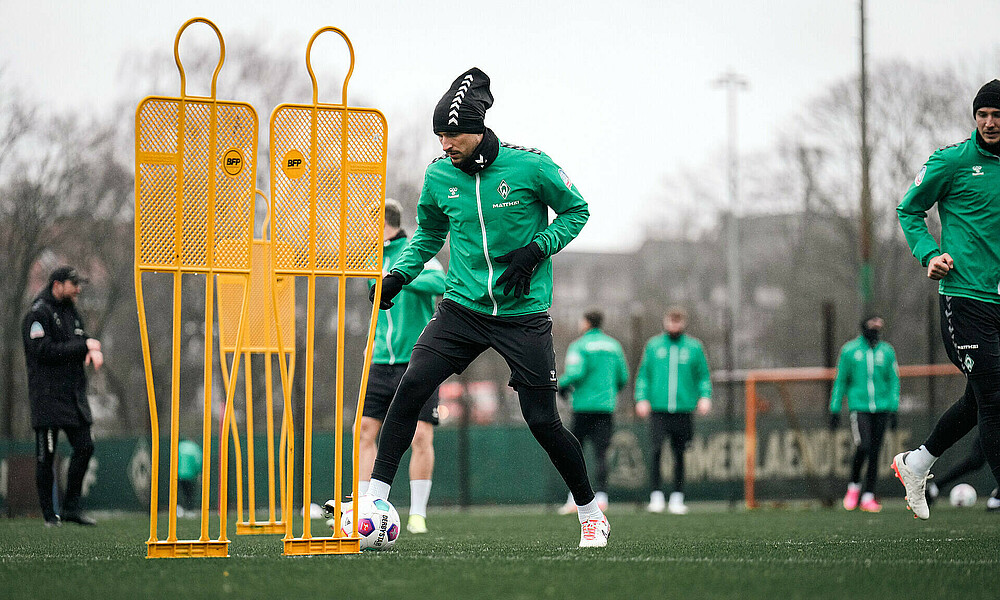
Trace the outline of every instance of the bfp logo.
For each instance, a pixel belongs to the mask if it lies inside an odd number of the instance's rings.
[[[232,148],[225,152],[222,161],[222,165],[225,173],[231,177],[237,176],[242,170],[244,161],[242,155],[239,150]]]
[[[303,155],[298,150],[289,150],[282,159],[281,166],[282,170],[289,179],[296,179],[302,176],[305,170],[305,163]]]

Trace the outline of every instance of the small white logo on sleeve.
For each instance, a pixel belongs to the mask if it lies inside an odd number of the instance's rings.
[[[922,182],[926,172],[926,165],[921,168],[921,170],[917,174],[914,180],[914,185],[919,186]]]
[[[568,189],[572,189],[573,184],[568,175],[560,168],[558,172],[562,180]]]
[[[34,321],[31,325],[29,331],[29,339],[38,339],[44,337],[45,333],[42,325],[38,321]]]
[[[983,170],[982,172],[983,167],[980,165],[975,165],[977,166],[973,166],[973,176],[979,176],[984,175]]]

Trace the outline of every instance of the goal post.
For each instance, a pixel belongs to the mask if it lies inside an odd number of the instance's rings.
[[[758,414],[767,406],[761,396],[760,389],[762,384],[777,384],[795,444],[799,447],[800,453],[807,464],[810,459],[810,453],[805,450],[805,443],[793,401],[785,389],[788,384],[811,382],[832,382],[836,375],[836,369],[819,367],[804,367],[750,370],[746,372],[744,385],[745,397],[745,433],[744,442],[745,454],[744,487],[745,504],[749,508],[757,508],[759,504],[757,494],[758,434]],[[924,378],[961,375],[960,371],[951,363],[943,364],[915,365],[900,366],[898,372],[900,378]],[[811,465],[806,464],[808,471]]]

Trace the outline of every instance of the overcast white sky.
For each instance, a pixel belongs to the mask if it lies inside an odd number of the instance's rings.
[[[123,56],[151,48],[170,50],[178,28],[186,19],[200,15],[216,22],[226,39],[229,56],[241,50],[230,42],[237,33],[256,35],[263,44],[302,56],[310,34],[324,25],[338,26],[351,37],[357,60],[349,90],[385,112],[391,129],[416,122],[429,124],[431,108],[453,79],[468,67],[477,65],[490,75],[496,101],[486,120],[502,140],[542,148],[565,168],[591,205],[592,219],[572,248],[579,250],[620,250],[635,246],[645,207],[655,199],[663,176],[683,165],[714,164],[725,169],[725,96],[710,83],[731,68],[748,78],[751,88],[741,96],[739,134],[742,151],[761,150],[774,140],[774,131],[832,82],[857,72],[858,0],[543,1],[509,0],[501,3],[408,1],[242,1],[0,0],[0,62],[7,78],[33,100],[55,110],[76,109],[105,115],[115,98],[156,94],[177,95],[178,89],[118,90],[117,70]],[[873,62],[902,58],[929,65],[959,64],[1000,66],[1000,46],[995,29],[998,0],[868,0],[869,55]],[[219,98],[234,99],[225,92],[225,67],[219,83]],[[326,47],[331,63],[340,60],[333,41]],[[263,119],[274,108],[257,106]],[[190,34],[209,36],[208,29]]]

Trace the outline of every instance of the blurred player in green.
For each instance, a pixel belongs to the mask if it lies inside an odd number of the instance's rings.
[[[829,407],[831,428],[838,427],[842,401],[847,396],[852,436],[856,447],[848,489],[843,500],[844,509],[851,511],[858,507],[864,512],[879,512],[881,507],[874,494],[878,468],[878,459],[886,429],[894,425],[900,397],[900,384],[895,351],[891,345],[879,339],[884,323],[880,317],[874,316],[861,322],[861,335],[845,344],[841,349]],[[859,477],[866,461],[867,469],[863,487]]]
[[[565,372],[559,380],[559,395],[563,397],[572,395],[573,422],[572,432],[582,445],[589,439],[593,444],[597,461],[597,486],[596,496],[600,510],[606,510],[608,502],[606,456],[613,430],[613,415],[617,401],[617,395],[627,383],[628,373],[624,353],[619,342],[602,331],[603,313],[595,310],[585,313],[579,323],[582,336],[569,345],[565,362]],[[559,508],[559,514],[572,514],[578,510],[571,492],[565,505]]]
[[[700,340],[685,334],[688,314],[681,307],[670,308],[663,320],[664,333],[654,337],[647,342],[637,375],[635,386],[636,414],[642,418],[649,418],[652,453],[650,469],[650,500],[647,510],[656,514],[666,510],[672,514],[687,514],[688,508],[684,502],[684,453],[693,436],[692,411],[704,416],[710,411],[712,389],[708,362]],[[662,488],[660,467],[663,443],[668,436],[671,441],[674,466],[674,489],[667,504]]]
[[[177,512],[179,516],[184,516],[185,512],[195,511],[195,500],[197,496],[197,487],[198,479],[201,473],[203,453],[201,447],[195,442],[185,437],[178,443],[178,488],[179,494]]]

